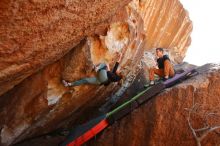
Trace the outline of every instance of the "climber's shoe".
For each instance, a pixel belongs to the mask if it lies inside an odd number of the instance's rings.
[[[70,86],[70,83],[66,82],[68,81],[62,80],[63,85],[66,87]]]

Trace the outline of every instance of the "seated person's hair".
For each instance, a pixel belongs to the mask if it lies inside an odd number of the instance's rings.
[[[158,50],[162,52],[164,52],[163,48],[156,48],[156,50]]]

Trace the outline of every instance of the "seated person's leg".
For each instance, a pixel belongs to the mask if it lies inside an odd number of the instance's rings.
[[[154,83],[154,74],[158,75],[159,77],[163,77],[164,76],[164,72],[163,69],[151,68],[150,67],[149,74],[150,85],[153,85]]]
[[[173,77],[174,75],[174,70],[170,61],[169,60],[165,60],[164,63],[164,74],[166,79],[170,78],[168,77]]]
[[[164,77],[164,70],[162,69],[155,69],[155,71],[154,71],[156,75],[158,75],[160,77]]]
[[[169,71],[169,76],[172,77],[175,75],[175,71],[174,70],[172,65]]]
[[[164,72],[163,69],[151,68],[150,67],[149,74],[149,80],[152,80],[150,81],[154,80],[154,74],[158,75],[159,77],[163,77],[164,76]]]
[[[150,68],[149,71],[149,80],[152,81],[154,80],[154,72],[155,68]]]

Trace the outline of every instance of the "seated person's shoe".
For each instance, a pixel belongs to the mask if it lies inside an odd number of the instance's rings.
[[[169,79],[169,76],[165,76],[163,79],[163,81],[165,81]]]
[[[155,82],[154,81],[150,81],[149,85],[151,86],[155,84]]]

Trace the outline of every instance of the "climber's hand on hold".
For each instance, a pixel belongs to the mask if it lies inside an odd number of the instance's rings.
[[[122,53],[121,52],[117,52],[117,55],[118,61],[116,62],[120,62],[122,57]]]

